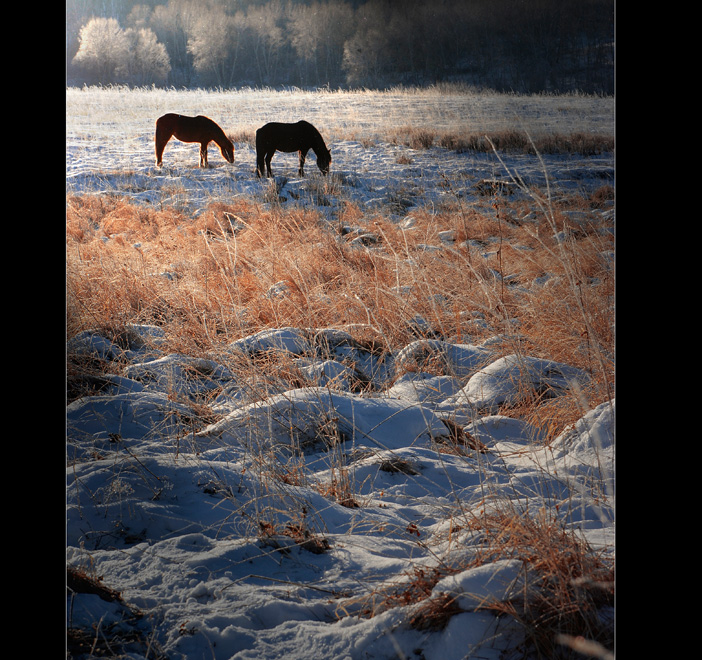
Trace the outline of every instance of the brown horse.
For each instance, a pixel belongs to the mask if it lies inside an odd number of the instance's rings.
[[[223,157],[230,163],[234,163],[234,145],[221,128],[212,120],[204,116],[192,117],[170,113],[157,118],[155,137],[156,165],[161,167],[163,151],[168,141],[173,137],[183,142],[200,142],[200,157],[199,166],[204,168],[208,166],[207,146],[212,140],[218,145]]]
[[[257,176],[264,176],[264,166],[267,177],[272,177],[270,162],[276,150],[289,153],[297,151],[299,155],[299,176],[304,176],[304,165],[307,153],[311,148],[317,156],[317,164],[323,175],[328,174],[331,161],[331,153],[327,148],[321,135],[317,129],[306,121],[300,121],[296,123],[269,123],[256,130]]]

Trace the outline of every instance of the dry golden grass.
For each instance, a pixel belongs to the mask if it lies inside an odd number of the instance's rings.
[[[168,350],[197,355],[215,351],[227,343],[266,328],[293,326],[301,328],[352,326],[358,340],[378,342],[383,349],[399,349],[416,338],[410,322],[418,314],[428,321],[433,331],[449,340],[477,343],[494,334],[519,335],[519,346],[528,353],[584,368],[592,375],[593,387],[586,393],[589,407],[609,399],[613,388],[613,272],[606,256],[613,248],[613,240],[600,211],[607,190],[587,198],[576,196],[551,205],[547,219],[524,201],[511,202],[509,196],[487,198],[484,205],[412,212],[415,227],[408,232],[379,215],[368,215],[351,203],[345,205],[337,226],[327,222],[313,209],[264,205],[243,198],[231,204],[214,203],[194,218],[173,209],[143,207],[110,197],[72,197],[67,200],[67,328],[69,338],[83,330],[99,328],[118,338],[130,323],[156,324],[165,330]],[[555,434],[582,414],[582,405],[566,398],[555,403],[529,402],[518,412]],[[370,245],[361,248],[342,227],[360,227]],[[439,250],[427,248],[442,245],[440,232],[452,232],[456,240]],[[574,209],[585,219],[574,225],[565,211]],[[476,314],[486,323],[486,330],[476,329],[470,322]],[[546,284],[533,286],[534,279],[548,276]],[[515,344],[507,341],[504,352],[513,352]],[[566,238],[557,242],[555,232]]]
[[[386,138],[388,142],[407,146],[413,149],[427,149],[433,146],[439,146],[443,148],[458,151],[492,152],[494,148],[504,153],[578,154],[591,155],[614,151],[614,140],[613,136],[583,133],[554,134],[550,133],[534,136],[515,129],[484,133],[473,133],[469,131],[440,131],[409,125],[398,127],[388,132]]]

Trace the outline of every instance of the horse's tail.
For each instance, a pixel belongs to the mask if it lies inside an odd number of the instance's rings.
[[[265,158],[267,149],[266,142],[267,125],[266,125],[257,129],[255,134],[256,156],[256,173],[258,177],[265,177],[266,173],[265,166]]]

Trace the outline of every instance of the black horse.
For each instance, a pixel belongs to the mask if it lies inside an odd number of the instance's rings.
[[[289,153],[297,151],[299,155],[299,175],[304,176],[304,164],[307,153],[311,148],[317,156],[317,165],[324,176],[328,174],[331,161],[331,154],[318,130],[312,125],[304,120],[296,123],[269,123],[256,130],[257,176],[272,176],[270,162],[276,150]]]

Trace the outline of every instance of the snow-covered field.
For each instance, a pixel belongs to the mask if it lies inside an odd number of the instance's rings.
[[[434,94],[404,91],[383,93],[359,92],[318,93],[294,91],[189,92],[97,90],[91,89],[67,91],[67,187],[69,192],[115,192],[147,202],[184,204],[196,210],[210,200],[246,196],[259,196],[267,189],[255,176],[255,148],[251,142],[236,142],[236,135],[253,136],[257,128],[270,121],[308,120],[320,130],[333,154],[331,182],[342,188],[345,198],[372,207],[396,201],[406,208],[437,203],[443,198],[473,194],[475,183],[483,178],[506,177],[504,166],[493,154],[457,153],[438,148],[416,150],[382,141],[394,132],[408,126],[429,130],[438,136],[446,132],[480,134],[517,127],[533,136],[576,132],[613,135],[613,100],[582,96],[562,97],[529,97],[489,94]],[[168,112],[209,116],[235,138],[235,163],[228,165],[213,142],[210,146],[210,170],[198,170],[198,145],[170,140],[164,152],[164,168],[156,168],[153,142],[155,119]],[[614,159],[611,154],[595,157],[549,157],[547,174],[561,185],[574,187],[599,185],[612,180]],[[304,201],[318,197],[318,188],[297,178],[297,155],[277,153],[271,164],[279,194],[284,198]],[[536,157],[512,155],[504,164],[532,184],[544,182],[544,166]],[[306,173],[318,174],[314,155],[308,154]]]
[[[496,412],[527,386],[558,393],[587,383],[588,375],[571,366],[522,354],[496,354],[497,336],[473,344],[422,338],[394,353],[379,355],[359,344],[342,328],[275,328],[231,343],[220,360],[165,352],[160,328],[134,325],[137,340],[128,350],[91,331],[70,339],[68,350],[121,361],[125,366],[109,392],[72,402],[67,408],[67,562],[122,596],[69,591],[67,627],[89,631],[87,647],[110,641],[117,657],[204,660],[299,658],[322,660],[499,658],[518,646],[522,632],[510,617],[496,617],[482,605],[523,595],[529,568],[516,556],[484,557],[485,532],[473,523],[491,510],[556,520],[609,560],[614,557],[614,400],[582,413],[582,419],[545,447],[539,429]],[[556,195],[562,190],[588,190],[613,181],[613,155],[536,157],[452,152],[438,147],[416,150],[383,141],[394,126],[480,132],[518,125],[532,131],[612,133],[612,99],[491,95],[242,91],[87,90],[67,90],[67,192],[78,194],[119,193],[142,203],[178,205],[196,214],[210,201],[245,196],[271,201],[271,185],[285,204],[313,204],[332,219],[342,199],[385,212],[403,223],[414,206],[440,206],[447,197],[471,204],[481,179],[508,178],[505,167]],[[167,111],[209,115],[229,133],[251,133],[266,121],[308,119],[321,130],[333,155],[331,176],[322,180],[310,153],[305,180],[296,177],[296,156],[278,154],[273,160],[274,182],[256,179],[254,149],[248,141],[236,142],[235,163],[229,166],[211,145],[208,169],[197,169],[197,146],[170,142],[161,169],[154,166],[153,123]],[[253,359],[265,350],[287,355],[314,385],[295,389],[241,381],[229,369],[230,360]],[[444,593],[455,597],[453,614],[442,627],[417,612]],[[429,354],[443,357],[444,374],[402,370],[403,363]],[[193,405],[215,391],[210,425],[193,428]],[[435,576],[423,598],[392,598],[429,573]],[[374,385],[372,397],[355,392],[351,382],[360,375]]]

